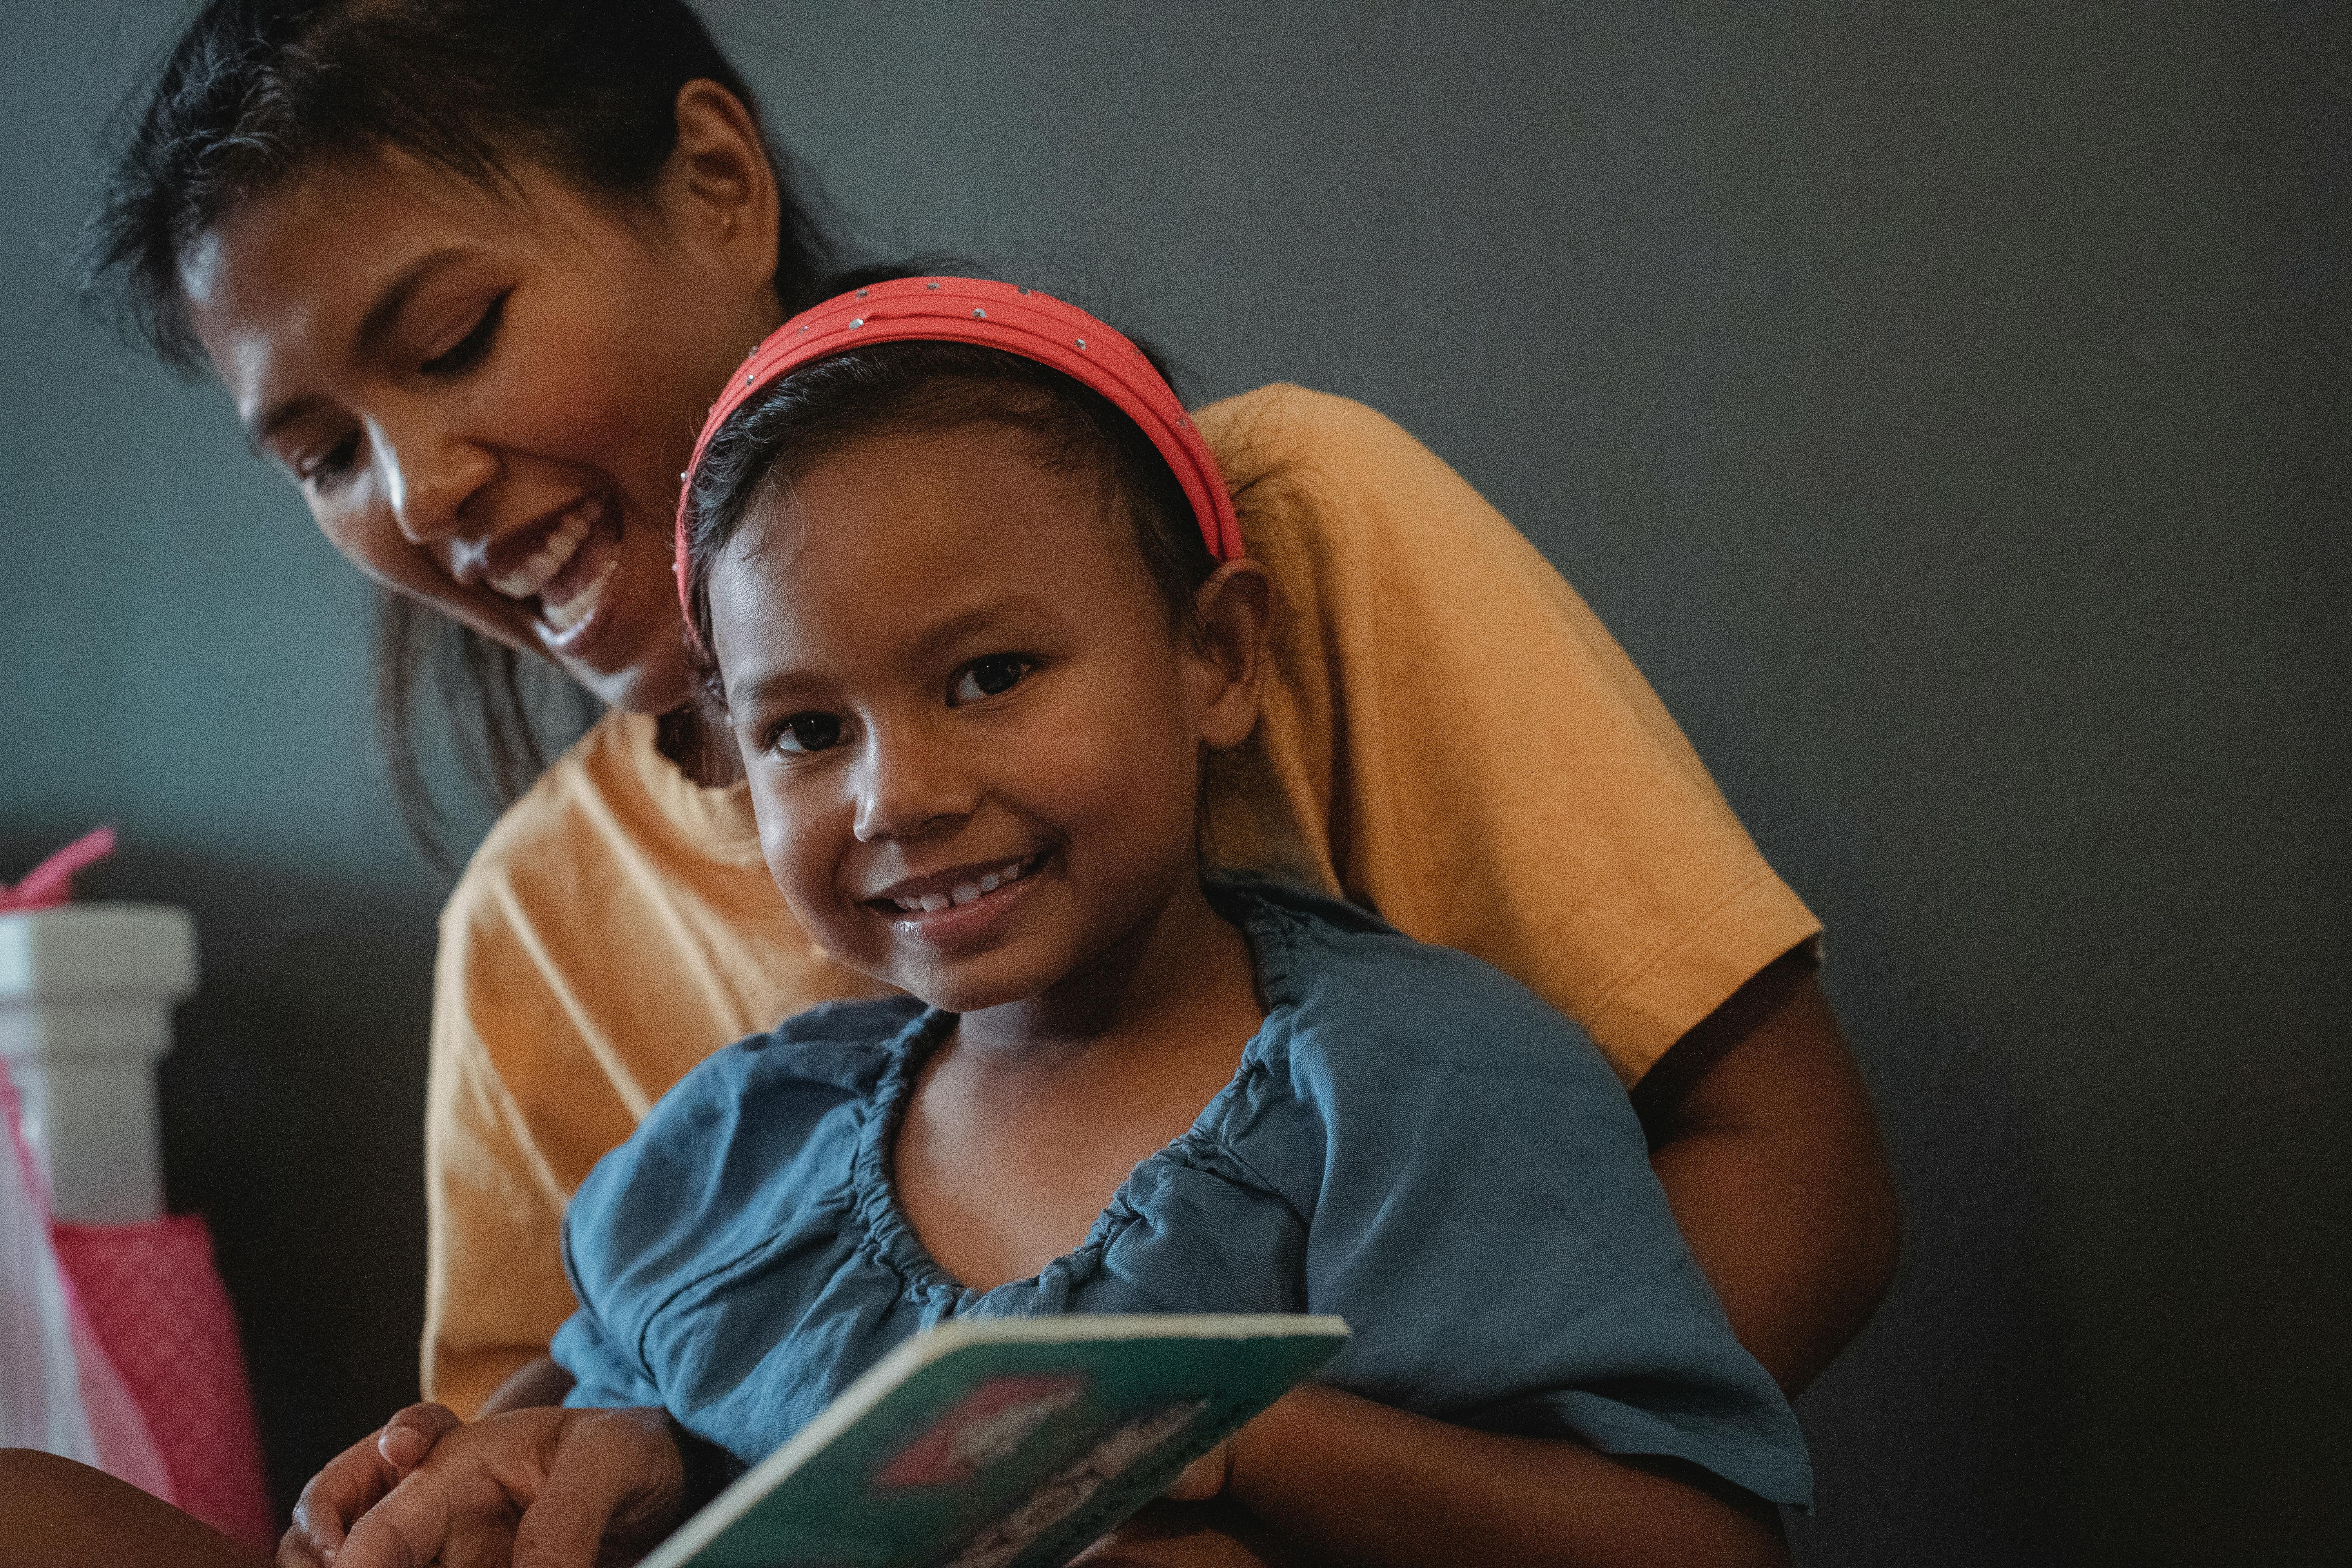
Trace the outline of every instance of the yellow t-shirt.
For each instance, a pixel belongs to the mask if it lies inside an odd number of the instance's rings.
[[[1511,973],[1582,1024],[1629,1084],[1755,972],[1819,930],[1809,911],[1764,863],[1670,717],[1605,629],[1537,551],[1433,454],[1375,412],[1345,400],[1279,384],[1213,405],[1196,416],[1235,483],[1269,474],[1240,495],[1245,542],[1275,580],[1284,607],[1262,719],[1252,742],[1211,767],[1205,852],[1213,862],[1263,867],[1346,893],[1414,937],[1469,951]],[[818,950],[792,917],[763,868],[745,790],[697,787],[657,754],[651,719],[614,713],[597,724],[499,821],[473,858],[442,918],[427,1121],[429,1252],[424,1379],[428,1394],[467,1415],[514,1369],[540,1354],[573,1304],[559,1258],[559,1223],[569,1194],[664,1091],[714,1049],[818,1002],[879,989]]]

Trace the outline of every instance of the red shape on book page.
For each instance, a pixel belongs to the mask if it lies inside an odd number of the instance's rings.
[[[877,1490],[961,1484],[970,1480],[989,1465],[1011,1454],[1044,1422],[1077,1401],[1089,1381],[1081,1374],[1001,1375],[979,1384],[876,1472],[871,1485]]]

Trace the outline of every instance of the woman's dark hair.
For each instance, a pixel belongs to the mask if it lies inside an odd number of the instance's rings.
[[[1033,458],[1054,472],[1093,475],[1099,482],[1108,512],[1127,521],[1175,631],[1193,633],[1195,592],[1216,569],[1194,511],[1165,458],[1137,424],[1106,397],[1056,370],[1002,350],[948,342],[898,341],[849,351],[803,365],[736,411],[711,438],[696,470],[688,500],[688,601],[708,696],[717,698],[707,579],[712,564],[763,499],[786,492],[793,482],[856,440],[882,432],[940,433],[981,424],[1003,427],[1023,441]],[[1137,344],[1164,377],[1168,370],[1151,348]]]
[[[682,0],[213,0],[195,17],[116,123],[112,165],[82,240],[84,299],[175,366],[192,372],[202,364],[179,279],[184,250],[236,206],[325,162],[400,153],[485,188],[509,190],[517,165],[541,166],[611,202],[631,202],[649,193],[675,147],[677,94],[690,80],[714,80],[759,114],[751,90]],[[446,863],[412,734],[420,678],[429,668],[446,700],[461,757],[500,805],[510,803],[545,766],[549,743],[536,718],[565,681],[537,679],[530,661],[399,596],[387,597],[378,634],[378,721],[404,817],[427,853]],[[793,164],[769,142],[781,194],[776,293],[786,314],[820,300],[835,257]]]

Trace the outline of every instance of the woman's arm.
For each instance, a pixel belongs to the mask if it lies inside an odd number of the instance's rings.
[[[1738,1337],[1792,1397],[1858,1332],[1891,1284],[1898,1252],[1899,1221],[1893,1183],[1866,1092],[1805,950],[1798,949],[1766,967],[1673,1047],[1631,1091],[1651,1144],[1652,1162],[1688,1245],[1721,1300]]]
[[[1289,1539],[1325,1560],[1371,1568],[1405,1564],[1508,1563],[1526,1568],[1555,1563],[1602,1568],[1614,1564],[1765,1565],[1788,1562],[1773,1507],[1680,1461],[1616,1458],[1570,1440],[1488,1434],[1385,1406],[1335,1389],[1309,1384],[1287,1394],[1232,1439],[1223,1490]]]

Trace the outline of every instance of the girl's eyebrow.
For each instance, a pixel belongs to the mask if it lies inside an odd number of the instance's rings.
[[[961,612],[926,630],[912,647],[919,658],[986,631],[1002,623],[1045,609],[1044,603],[1032,595],[1015,591]]]
[[[1048,610],[1046,602],[1031,594],[1014,591],[964,610],[922,631],[906,649],[907,657],[918,663],[939,655],[943,650],[1016,619],[1030,619]],[[824,679],[798,667],[761,668],[740,685],[721,671],[724,699],[730,710],[751,710],[794,689],[823,686]]]

